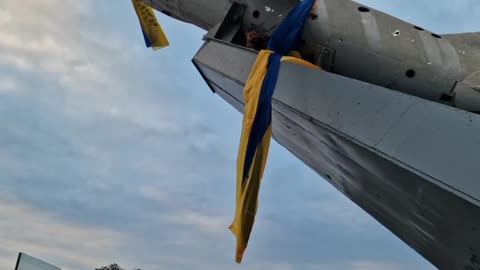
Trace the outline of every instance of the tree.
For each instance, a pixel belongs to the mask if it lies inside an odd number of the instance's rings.
[[[100,268],[96,268],[95,270],[125,270],[117,264],[115,263],[114,263],[108,266],[104,266]],[[138,268],[134,269],[132,270],[142,270]]]

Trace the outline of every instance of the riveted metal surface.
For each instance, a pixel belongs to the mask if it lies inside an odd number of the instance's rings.
[[[395,234],[440,269],[475,269],[475,257],[480,249],[480,235],[476,233],[480,226],[479,190],[475,176],[480,168],[473,168],[473,153],[480,152],[480,146],[474,139],[480,125],[480,118],[472,114],[377,86],[329,73],[284,63],[281,68],[273,105],[273,134],[277,141]],[[206,79],[212,84],[219,95],[241,112],[243,104],[243,86],[256,56],[254,52],[218,42],[210,39],[193,60]],[[226,56],[230,56],[228,61],[218,61]],[[462,147],[465,142],[471,143],[469,147]],[[444,130],[449,126],[452,130]]]

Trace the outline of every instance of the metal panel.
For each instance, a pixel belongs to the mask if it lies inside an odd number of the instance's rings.
[[[273,134],[275,139],[349,198],[440,269],[479,269],[480,236],[477,232],[480,228],[479,186],[474,176],[478,175],[480,168],[474,168],[474,153],[480,152],[480,143],[475,141],[475,134],[479,134],[480,120],[479,116],[391,90],[326,72],[311,69],[283,62],[274,98],[273,109]],[[205,78],[215,87],[217,93],[240,111],[243,100],[243,86],[256,55],[250,51],[209,39],[194,60]]]
[[[61,269],[55,266],[35,258],[24,253],[19,253],[15,270],[61,270]]]
[[[399,162],[410,166],[412,170],[421,172],[473,198],[480,198],[480,182],[475,180],[474,175],[480,175],[480,168],[476,163],[476,156],[480,151],[480,141],[477,136],[480,132],[480,116],[391,90],[325,72],[321,72],[287,63],[283,63],[280,73],[280,77],[274,98],[329,126],[367,146],[373,148]],[[475,199],[476,204],[480,204],[479,200]],[[303,78],[297,80],[291,78]]]
[[[480,238],[475,232],[480,221],[480,211],[478,199],[479,188],[475,176],[480,171],[473,166],[472,154],[480,150],[480,144],[474,141],[475,134],[479,134],[480,118],[476,115],[351,79],[290,64],[283,63],[274,99],[278,102],[274,107],[276,113],[283,116],[283,123],[288,122],[287,128],[274,124],[275,138],[308,164],[327,178],[332,184],[434,264],[441,269],[459,269],[477,263],[471,261],[473,250],[478,250]],[[459,173],[464,181],[459,181]],[[388,147],[398,150],[392,152]],[[408,137],[400,135],[407,133]]]
[[[478,207],[425,179],[425,176],[416,174],[377,153],[359,145],[350,138],[280,103],[276,103],[274,114],[274,134],[277,141],[322,176],[335,187],[433,264],[440,269],[463,269],[467,266],[477,263],[475,258],[480,248],[480,237],[476,232],[480,223],[480,211]]]
[[[471,154],[480,150],[480,144],[471,141],[475,134],[479,134],[480,118],[475,115],[397,92],[339,76],[286,63],[283,63],[274,99],[274,131],[276,140],[322,175],[337,188],[440,269],[462,269],[476,266],[476,253],[480,247],[480,237],[476,232],[480,223],[480,211],[477,194],[479,189],[475,176],[479,171],[472,166]],[[459,180],[454,173],[463,173],[465,183]],[[384,148],[393,145],[398,145],[397,152]],[[394,136],[403,133],[414,135],[407,138]],[[446,132],[444,126],[452,128]],[[390,136],[399,140],[393,142]],[[470,123],[466,127],[465,120]]]
[[[327,72],[320,72],[307,68],[300,67],[284,62],[281,69],[280,76],[274,98],[280,102],[285,103],[319,121],[349,135],[368,146],[373,146],[381,140],[385,133],[401,116],[414,101],[410,96],[397,94],[399,92],[392,91],[363,82],[349,79]],[[291,78],[302,78],[300,81]]]
[[[236,81],[239,85],[243,85],[250,73],[251,68],[257,57],[257,53],[253,50],[245,49],[242,47],[215,40],[214,42],[208,42],[196,55],[193,61],[196,62],[205,63],[210,68],[228,76]]]
[[[476,159],[480,149],[480,116],[433,103],[421,102],[416,102],[390,130],[376,148],[381,151],[414,168],[474,198],[477,205],[479,204],[480,192],[480,182],[477,177],[480,173],[480,168]]]

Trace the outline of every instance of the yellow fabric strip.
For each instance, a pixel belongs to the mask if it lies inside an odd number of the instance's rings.
[[[263,175],[268,153],[271,135],[271,126],[267,131],[262,141],[255,154],[248,178],[243,175],[245,158],[250,135],[257,111],[257,107],[265,76],[267,72],[269,60],[272,51],[262,50],[259,54],[246,83],[244,90],[245,108],[242,131],[238,156],[237,161],[237,204],[235,217],[230,229],[237,239],[236,263],[240,263],[247,245],[254,222],[258,201],[257,203],[261,179]]]
[[[237,179],[243,179],[243,170],[247,147],[253,124],[256,114],[262,85],[267,72],[269,57],[272,52],[273,51],[261,50],[247,80],[244,90],[245,111],[244,114],[241,138],[240,143],[239,152],[237,160],[237,171],[238,169]]]
[[[242,131],[238,156],[237,161],[237,181],[236,210],[235,217],[230,229],[237,238],[236,251],[236,263],[241,262],[248,243],[255,219],[258,205],[258,197],[261,183],[263,176],[269,150],[272,131],[271,125],[269,127],[255,153],[253,161],[247,178],[243,175],[247,148],[258,108],[259,99],[262,89],[264,80],[268,70],[269,58],[273,52],[268,50],[261,50],[247,80],[244,90],[245,108]],[[320,69],[319,67],[299,58],[286,56],[281,59],[282,62],[288,62],[316,69]]]
[[[261,51],[258,56],[244,88],[245,110],[237,164],[237,202],[235,218],[230,228],[237,239],[236,262],[240,263],[248,243],[255,219],[258,203],[258,195],[266,163],[272,131],[271,116],[271,104],[266,104],[266,108],[258,108],[259,98],[265,98],[265,102],[270,102],[279,75],[278,72],[281,64],[280,57],[290,51],[290,55],[295,57],[283,57],[281,61],[291,62],[311,68],[319,68],[310,63],[302,60],[300,52],[290,50],[295,48],[295,43],[300,39],[305,21],[315,3],[315,0],[305,0],[299,2],[296,8],[292,10],[277,28],[270,38],[268,48],[274,50],[277,54],[271,51]],[[263,85],[266,79],[267,84]],[[268,70],[269,66],[273,70]]]
[[[140,22],[142,29],[149,40],[151,44],[153,50],[157,50],[164,47],[169,46],[169,42],[162,28],[157,19],[153,9],[145,4],[142,0],[132,0],[133,5]]]
[[[231,230],[237,238],[236,253],[236,262],[240,264],[247,246],[254,223],[256,214],[258,207],[258,197],[261,183],[269,151],[272,131],[271,125],[267,130],[263,138],[261,143],[258,147],[247,179],[237,187],[237,196],[239,197],[237,200],[237,213],[234,222],[230,228]]]
[[[283,56],[285,57],[282,57],[281,62],[288,62],[307,67],[314,69],[321,69],[320,67],[309,62],[296,57],[287,56]]]

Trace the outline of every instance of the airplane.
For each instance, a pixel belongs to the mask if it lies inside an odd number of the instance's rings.
[[[480,182],[477,178],[480,174],[477,157],[480,150],[480,33],[469,33],[441,35],[351,0],[318,0],[305,23],[298,55],[321,69],[312,69],[289,63],[282,63],[272,102],[272,126],[274,139],[439,269],[480,270]],[[211,90],[241,113],[245,111],[244,87],[260,49],[291,10],[298,4],[299,0],[144,0],[145,4],[171,17],[197,26],[205,30],[204,43],[192,61]]]

